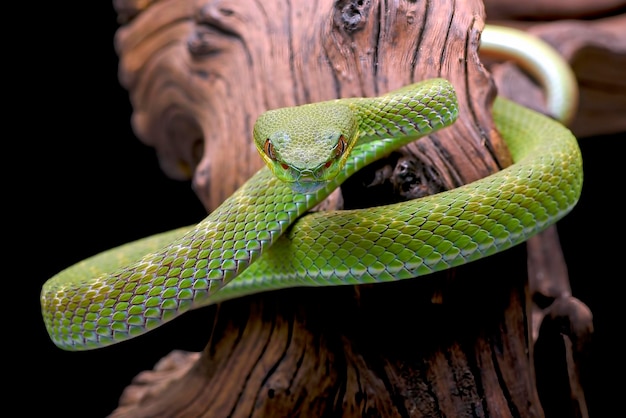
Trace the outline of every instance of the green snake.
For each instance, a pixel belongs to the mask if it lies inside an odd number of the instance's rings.
[[[258,150],[267,164],[199,224],[153,236],[106,251],[61,271],[44,284],[40,297],[44,322],[54,344],[66,350],[82,350],[106,346],[143,334],[189,310],[244,295],[293,286],[324,286],[381,282],[413,278],[473,261],[517,245],[560,219],[574,207],[582,189],[582,159],[575,137],[561,123],[502,98],[495,99],[492,116],[514,159],[514,164],[481,180],[442,193],[392,205],[358,210],[306,213],[356,171],[405,144],[453,124],[459,112],[454,87],[444,79],[428,79],[374,98],[346,98],[268,111],[258,118],[253,133]],[[499,48],[483,39],[482,50]]]

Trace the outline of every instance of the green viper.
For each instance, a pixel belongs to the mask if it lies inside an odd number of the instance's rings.
[[[411,141],[453,124],[459,111],[453,86],[444,79],[429,79],[374,98],[349,98],[269,111],[259,117],[254,128],[254,141],[267,164],[200,224],[160,234],[101,253],[64,270],[45,282],[41,294],[42,314],[53,343],[66,350],[80,350],[101,347],[140,335],[174,318],[188,310],[248,294],[285,287],[372,283],[417,277],[475,260],[517,245],[565,216],[578,201],[582,185],[582,161],[576,139],[562,124],[502,98],[495,99],[492,115],[516,162],[504,170],[470,184],[431,196],[388,206],[360,210],[305,213],[357,170]],[[532,68],[550,92],[569,93],[558,97],[551,108],[559,119],[569,119],[575,96],[571,73],[554,52],[526,34],[488,26],[483,34],[482,51],[510,53],[504,35],[539,45],[531,59],[539,63]],[[542,72],[542,67],[558,67],[557,73]]]

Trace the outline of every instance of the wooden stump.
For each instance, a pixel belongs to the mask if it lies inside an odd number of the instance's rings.
[[[429,77],[446,77],[456,86],[462,111],[455,126],[418,141],[353,177],[342,189],[342,196],[326,206],[362,207],[424,196],[477,180],[510,164],[510,158],[491,118],[489,106],[496,94],[495,83],[478,55],[479,36],[484,24],[484,9],[481,1],[400,2],[388,3],[371,0],[302,2],[226,0],[166,0],[147,2],[117,0],[115,4],[124,25],[117,34],[121,82],[129,91],[134,108],[133,125],[138,136],[157,150],[163,170],[172,178],[192,178],[196,193],[209,212],[214,209],[262,165],[250,138],[255,118],[267,109],[341,97],[372,96]],[[417,416],[544,417],[533,368],[533,344],[545,315],[557,322],[579,307],[581,328],[578,342],[591,332],[591,315],[568,292],[567,276],[553,288],[536,280],[537,272],[558,272],[564,265],[548,266],[540,254],[559,254],[558,237],[550,231],[529,247],[529,271],[523,246],[479,262],[417,280],[383,285],[316,289],[289,289],[225,302],[214,308],[214,323],[206,329],[208,344],[202,353],[173,353],[150,372],[142,373],[125,392],[113,416]],[[564,389],[573,396],[567,416],[586,416],[585,400],[573,367],[567,372],[573,383]],[[559,310],[552,305],[556,299],[564,302]]]

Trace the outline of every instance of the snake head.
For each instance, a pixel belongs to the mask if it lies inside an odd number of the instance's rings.
[[[301,193],[313,193],[326,185],[340,173],[358,137],[357,121],[350,107],[335,101],[292,107],[267,111],[258,118],[254,128],[254,136],[255,144],[262,158],[277,178],[287,183],[295,191]]]

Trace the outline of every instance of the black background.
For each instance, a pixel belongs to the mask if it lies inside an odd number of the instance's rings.
[[[15,307],[8,334],[3,336],[4,346],[25,359],[21,363],[7,366],[19,372],[12,390],[30,395],[33,404],[21,403],[22,412],[46,410],[45,415],[102,417],[114,409],[122,391],[137,373],[150,368],[172,349],[201,350],[206,343],[211,308],[194,311],[140,338],[95,351],[72,353],[57,349],[48,338],[39,311],[39,292],[43,283],[61,269],[88,256],[124,242],[200,220],[206,214],[188,183],[170,180],[160,171],[154,151],[140,142],[133,133],[130,125],[131,109],[127,92],[119,85],[113,39],[117,26],[116,15],[109,1],[80,10],[55,11],[50,29],[37,31],[37,42],[23,45],[26,55],[35,55],[36,63],[24,69],[31,82],[15,100],[13,107],[21,133],[15,142],[26,149],[11,156],[17,160],[5,162],[11,168],[6,183],[20,185],[6,205],[17,222],[6,230],[5,236],[18,237],[10,242],[7,259],[10,265],[4,288]],[[586,388],[592,416],[604,416],[600,411],[610,407],[613,398],[609,379],[618,364],[613,355],[621,329],[617,327],[619,288],[625,274],[619,264],[623,256],[623,213],[609,207],[621,205],[625,135],[580,139],[586,173],[581,203],[558,225],[567,260],[574,294],[591,308],[596,317],[591,380]],[[13,276],[26,285],[26,292],[15,290]],[[65,13],[78,12],[69,25]]]

